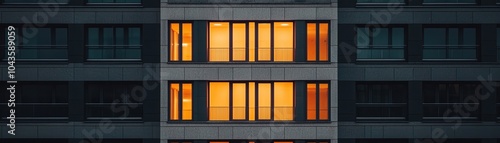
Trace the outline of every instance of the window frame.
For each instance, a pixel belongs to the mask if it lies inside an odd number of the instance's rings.
[[[134,87],[142,84],[138,82],[134,81],[113,81],[97,82],[91,81],[89,82],[85,82],[84,85],[85,92],[84,93],[84,111],[85,109],[84,115],[85,121],[91,122],[105,119],[106,120],[116,121],[133,122],[142,122],[144,118],[144,114],[141,110],[141,116],[135,117],[130,116],[130,110],[135,109],[137,110],[140,109],[144,110],[144,101],[139,101],[124,103],[121,96],[124,94],[128,94],[132,92],[132,88],[126,88],[129,87]],[[97,105],[104,105],[109,103],[112,107],[113,104],[120,105],[127,105],[129,111],[129,115],[125,117],[120,116],[106,117],[89,116],[88,111],[90,107]],[[119,89],[126,89],[127,93],[121,93],[120,98],[116,99],[111,102],[103,102],[102,96],[116,96],[114,95],[106,95],[102,89],[117,90],[113,88],[110,88],[114,86],[119,86]],[[92,96],[90,92],[90,86],[101,86],[103,85],[107,85],[100,88],[100,93],[99,97],[102,100],[98,102],[92,102],[91,100]],[[121,102],[115,103],[114,101],[118,100]],[[134,104],[137,107],[132,108]]]
[[[274,109],[275,107],[274,102],[275,98],[274,89],[274,82],[289,82],[293,84],[293,89],[296,87],[296,83],[292,81],[207,81],[207,122],[240,122],[244,121],[251,122],[261,122],[265,121],[272,122],[292,122],[296,120],[296,109],[295,111],[296,105],[295,106],[296,98],[296,93],[294,89],[293,91],[293,105],[292,109],[293,111],[292,120],[274,120]],[[229,84],[229,107],[228,105],[229,111],[229,120],[210,120],[210,82],[223,82]],[[233,116],[233,101],[232,103],[233,97],[233,83],[245,83],[246,87],[246,102],[245,100],[246,107],[245,120],[235,120]],[[259,83],[270,84],[270,105],[271,103],[270,112],[270,119],[259,119],[259,115],[258,88]],[[254,83],[254,97],[254,103],[255,101],[254,112],[255,116],[254,120],[249,120],[250,109],[249,98],[249,83]]]
[[[431,24],[429,25],[423,25],[422,30],[422,61],[427,62],[441,62],[445,61],[476,62],[480,62],[481,60],[481,31],[480,26],[476,25],[454,25],[450,26],[446,25],[437,25]],[[426,50],[425,46],[437,46],[435,45],[425,45],[425,30],[428,28],[444,28],[445,30],[445,39],[446,45],[441,45],[439,46],[444,46],[446,51],[446,58],[440,59],[428,59],[424,58],[424,51]],[[449,58],[449,54],[448,52],[450,48],[449,47],[452,46],[475,46],[475,59],[453,59]],[[467,28],[474,28],[475,30],[475,37],[476,45],[463,45],[463,40],[459,40],[464,37],[463,30]],[[452,28],[457,28],[458,30],[458,37],[459,35],[458,45],[448,45],[449,43],[449,29]],[[430,49],[437,49],[435,48],[427,48]]]
[[[257,21],[259,20],[251,21],[215,21],[207,21],[207,62],[210,63],[292,63],[296,61],[296,57],[295,57],[297,45],[296,47],[296,22],[291,20],[287,21],[279,21],[281,20],[273,21]],[[227,22],[229,25],[229,61],[210,61],[210,22]],[[275,48],[274,41],[274,32],[275,34],[274,25],[277,22],[289,22],[293,23],[293,48],[292,57],[293,57],[292,61],[275,61],[274,52]],[[246,53],[245,61],[233,60],[233,24],[245,24],[246,28],[245,38],[246,42],[246,48],[245,46]],[[258,53],[259,48],[258,43],[259,38],[258,33],[259,28],[258,27],[259,23],[265,23],[270,24],[270,60],[259,60],[258,57],[259,51]],[[254,47],[254,61],[249,61],[250,57],[249,53],[250,49],[249,44],[249,35],[250,31],[249,27],[249,23],[254,23],[254,31],[255,29],[254,36],[255,36],[254,41],[255,42]]]
[[[69,83],[64,81],[53,81],[47,82],[43,81],[23,81],[22,83],[18,83],[16,88],[17,90],[16,95],[17,97],[15,103],[17,107],[14,108],[18,111],[20,111],[20,107],[28,106],[33,106],[33,108],[41,106],[43,107],[52,106],[60,107],[63,106],[66,108],[67,112],[63,117],[40,117],[34,116],[26,117],[20,116],[16,114],[17,122],[43,122],[47,121],[54,122],[65,122],[69,120],[70,113],[69,104]],[[43,102],[39,100],[35,102],[29,102],[23,101],[25,96],[30,96],[27,98],[34,98],[40,96],[39,94],[35,95],[30,95],[29,93],[25,93],[26,89],[26,85],[27,86],[35,87],[37,91],[46,87],[50,86],[52,93],[50,94],[50,98],[53,102]],[[64,94],[66,102],[59,102],[55,101],[57,97],[57,91],[62,90],[57,87],[65,87],[65,92]],[[8,101],[3,99],[11,99],[7,96],[1,98],[0,106],[7,107]],[[4,117],[0,117],[3,121],[8,121],[6,116]],[[5,89],[9,87],[7,84],[0,86]],[[44,87],[39,87],[39,85],[44,85]],[[11,108],[5,108],[6,111]]]
[[[67,25],[55,24],[50,24],[38,28],[48,28],[50,31],[51,40],[50,45],[27,45],[33,47],[37,47],[32,49],[37,49],[37,53],[40,50],[49,50],[54,49],[65,50],[66,58],[38,58],[30,59],[22,58],[17,54],[20,54],[18,50],[23,50],[25,46],[24,42],[23,29],[25,29],[26,28],[22,25],[16,24],[10,24],[16,28],[16,50],[16,60],[18,61],[41,62],[67,62],[69,59],[69,47],[70,41],[68,37],[66,40],[66,45],[57,45],[57,37],[56,30],[59,29],[65,29],[66,31],[66,36],[70,35],[69,29]],[[7,61],[7,56],[6,55],[8,45],[5,42],[6,37],[6,33],[5,29],[7,28],[7,24],[0,24],[0,27],[4,25],[5,28],[0,29],[0,38],[3,38],[0,41],[1,56],[3,61]],[[42,46],[45,47],[49,47],[47,48],[38,48]],[[53,48],[55,47],[64,47],[62,48]]]
[[[173,21],[169,21],[167,26],[168,32],[168,36],[167,41],[168,47],[167,51],[168,55],[167,57],[167,61],[173,63],[193,62],[194,62],[194,55],[193,57],[194,49],[196,47],[192,46],[191,49],[191,60],[188,61],[183,59],[182,41],[183,39],[183,24],[188,23],[186,24],[191,24],[192,36],[192,43],[195,43],[193,38],[194,36],[194,21],[186,20],[187,21],[181,20],[171,20]],[[179,59],[177,60],[172,60],[171,54],[173,54],[170,51],[172,47],[171,46],[171,41],[172,43],[171,36],[171,32],[172,24],[179,24],[179,31],[180,35],[178,41],[180,43],[178,48],[179,50],[178,54],[177,52]],[[207,54],[208,52],[208,43],[207,45]],[[207,41],[208,39],[208,34],[207,36]]]
[[[331,83],[328,81],[307,81],[305,85],[306,92],[305,97],[306,98],[305,107],[304,107],[306,111],[305,117],[306,122],[312,122],[316,121],[319,122],[330,121],[331,119],[331,94],[332,90],[331,87]],[[311,120],[307,119],[307,112],[308,104],[307,99],[308,101],[307,89],[307,85],[309,84],[315,84],[316,88],[316,103],[315,101],[316,107],[316,116],[315,120]],[[327,99],[327,110],[328,108],[327,115],[327,119],[320,119],[320,85],[323,84],[327,84],[328,88],[327,94],[328,92]]]
[[[193,87],[193,82],[186,82],[182,81],[176,82],[177,81],[173,81],[168,83],[168,87],[167,87],[169,91],[168,94],[168,103],[169,105],[167,113],[168,113],[168,121],[176,122],[193,121],[194,121],[193,116],[193,112],[192,110],[191,118],[190,120],[185,120],[181,117],[183,117],[183,101],[182,103],[183,97],[182,99],[183,93],[183,84],[191,84],[191,87]],[[171,114],[171,108],[169,108],[173,105],[170,105],[171,101],[172,94],[170,91],[171,87],[172,89],[172,84],[179,84],[180,93],[177,98],[178,98],[179,105],[178,106],[178,117],[180,117],[176,120],[172,119]],[[191,104],[193,104],[193,99],[194,95],[192,94],[191,97],[192,99]],[[191,109],[194,110],[192,106]],[[194,92],[190,92],[192,93]]]
[[[377,61],[375,62],[381,61],[402,62],[407,61],[408,59],[408,27],[405,25],[400,25],[397,24],[393,25],[387,25],[383,27],[378,27],[371,25],[356,25],[356,61],[364,62],[367,61]],[[375,45],[373,45],[373,32],[375,28],[387,28],[388,30],[388,42],[390,42],[387,49],[391,50],[395,48],[392,48],[396,46],[392,45],[392,40],[393,30],[395,28],[402,28],[404,33],[403,44],[404,42],[403,49],[403,58],[401,59],[393,59],[387,58],[373,59],[375,58],[367,59],[360,59],[358,58],[359,50],[360,49],[357,42],[357,33],[358,35],[357,29],[359,29],[360,28],[368,28],[370,32],[368,35],[369,44],[366,49],[372,50]]]
[[[330,21],[306,21],[305,23],[306,27],[305,31],[306,31],[305,41],[306,47],[304,47],[306,52],[305,58],[306,62],[311,63],[315,63],[313,62],[320,63],[326,63],[331,62],[331,55],[332,57],[331,49],[332,51],[331,44],[332,34],[331,29],[332,31],[332,25]],[[312,23],[316,24],[316,47],[316,60],[312,61],[308,61],[307,56],[307,24],[309,24]],[[322,24],[325,23],[329,26],[328,27],[327,33],[328,31],[327,38],[328,41],[327,46],[327,56],[328,60],[324,61],[320,60],[320,24]],[[294,39],[296,39],[296,35],[295,33]]]
[[[396,81],[390,82],[368,81],[364,81],[360,82],[356,82],[356,86],[355,88],[356,92],[355,96],[356,100],[355,101],[356,113],[355,118],[356,116],[356,122],[391,122],[400,121],[405,122],[408,120],[409,112],[409,86],[407,82]],[[406,95],[403,100],[403,103],[398,103],[393,101],[392,103],[376,103],[372,102],[364,103],[359,103],[358,98],[357,100],[358,94],[358,86],[366,86],[366,91],[371,92],[369,93],[365,93],[369,95],[367,96],[372,96],[371,91],[375,85],[386,86],[390,86],[391,91],[391,95],[395,86],[400,86],[400,85],[404,86],[406,91],[405,95]],[[404,107],[406,110],[405,114],[401,117],[381,117],[383,116],[375,117],[359,117],[359,111],[357,111],[357,110],[360,106],[365,108],[370,106],[385,107],[389,106],[393,107]]]
[[[481,85],[481,83],[477,82],[454,82],[448,81],[444,82],[436,81],[426,81],[422,83],[423,85],[421,90],[422,92],[422,118],[423,122],[440,122],[448,120],[457,120],[457,119],[461,120],[465,122],[477,121],[481,120],[482,114],[481,116],[482,109],[481,104],[482,106],[482,101],[478,99],[479,103],[474,103],[464,102],[464,100],[461,101],[463,102],[453,102],[455,103],[442,101],[438,102],[426,102],[425,98],[427,98],[424,96],[429,96],[425,94],[426,86],[430,86],[432,85],[435,90],[439,90],[439,86],[443,85],[446,86],[446,95],[438,95],[441,96],[446,96],[445,98],[449,96],[450,87],[456,84],[459,88],[457,93],[461,93],[458,98],[462,98],[460,96],[466,93],[462,93],[464,84],[465,85],[476,85],[476,87]],[[446,105],[446,104],[455,106],[453,105],[460,104],[460,105],[467,104],[477,104],[478,108],[475,112],[478,112],[477,117],[473,115],[472,117],[472,111],[468,111],[467,113],[471,114],[471,115],[466,117],[461,116],[459,117],[453,116],[443,117],[445,116],[438,117],[426,116],[425,111],[425,106],[428,105]],[[463,95],[463,98],[467,98],[469,96],[475,96],[473,95]],[[437,98],[443,98],[441,97],[434,97]],[[452,108],[448,108],[452,110],[454,109]],[[436,95],[431,95],[434,96]]]
[[[84,28],[84,35],[85,43],[84,48],[85,60],[86,62],[101,61],[109,61],[116,62],[114,61],[123,62],[140,62],[144,58],[142,54],[144,53],[143,50],[144,45],[143,37],[144,39],[143,31],[143,27],[140,25],[114,25],[110,24],[98,25],[91,24],[89,25],[85,25]],[[102,47],[108,46],[113,47],[113,57],[115,58],[107,58],[93,59],[89,58],[90,53],[89,52],[89,47],[93,47],[91,46]],[[126,47],[139,47],[138,50],[140,50],[140,57],[137,59],[124,59],[120,58],[120,59],[116,58],[116,47],[121,46],[125,47],[120,49],[130,49]],[[130,42],[129,36],[129,32],[128,29],[131,28],[138,28],[139,30],[139,45],[135,45],[125,44],[125,42]],[[89,45],[89,29],[92,28],[97,28],[100,36],[98,40],[99,45]],[[112,28],[113,30],[113,45],[103,45],[104,34],[103,33],[104,28]],[[116,28],[123,28],[124,32],[123,37],[124,35],[124,45],[116,45]],[[103,48],[97,48],[100,49],[105,49]]]

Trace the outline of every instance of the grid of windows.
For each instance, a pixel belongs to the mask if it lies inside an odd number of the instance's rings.
[[[480,104],[478,100],[474,100],[475,98],[470,98],[475,96],[475,89],[480,85],[477,83],[451,83],[429,82],[423,82],[423,118],[430,120],[437,120],[454,118],[467,119],[478,119],[480,112]],[[458,107],[461,107],[469,109],[466,113],[459,113],[452,111]]]
[[[208,94],[209,106],[209,121],[216,121],[239,120],[246,120],[253,121],[257,120],[278,121],[278,120],[285,121],[291,121],[294,117],[294,82],[209,82],[209,90]]]
[[[16,59],[32,60],[55,59],[67,59],[68,57],[67,51],[68,47],[67,42],[68,44],[68,31],[66,27],[58,26],[48,26],[34,29],[30,28],[25,29],[23,26],[19,25],[20,26],[14,26],[16,29],[15,41],[16,47]],[[6,52],[4,57],[7,57],[8,43],[8,38],[4,38],[3,42],[3,46]],[[1,33],[5,36],[9,34],[6,26]]]
[[[405,39],[405,31],[404,27],[391,27],[387,28],[365,27],[358,27],[357,30],[357,60],[374,59],[405,59],[405,46],[406,48]]]
[[[356,104],[357,120],[374,120],[378,119],[391,120],[402,120],[406,119],[407,115],[408,91],[408,84],[400,82],[392,83],[363,82],[361,82],[356,84]]]
[[[192,120],[192,101],[193,97],[192,92],[192,83],[171,83],[170,86],[170,120]]]
[[[141,47],[142,49],[141,40],[141,28],[132,26],[110,26],[94,27],[92,26],[87,28],[87,58],[90,60],[101,59],[118,59],[137,60],[141,60]]]
[[[476,28],[472,27],[457,27],[453,28],[435,27],[424,28],[424,42],[423,59],[432,60],[442,60],[446,59],[465,60],[477,60],[477,50],[478,46],[476,36]]]
[[[329,43],[329,24],[325,22],[315,23],[308,22],[307,25],[307,61],[328,61],[329,59],[329,48],[330,50]]]
[[[307,83],[307,120],[328,120],[329,118],[329,106],[328,102],[330,101],[329,98],[329,84],[327,83]]]
[[[16,119],[23,120],[42,120],[46,119],[55,120],[64,120],[68,119],[68,86],[67,82],[32,82],[24,81],[19,83],[15,87],[15,107]],[[7,106],[7,102],[11,97],[2,95],[1,98],[0,104],[2,107],[0,110],[1,115],[9,115],[10,108],[3,108]],[[6,89],[7,84],[5,84],[3,89]],[[7,116],[2,117],[4,120]]]
[[[130,82],[91,82],[86,84],[86,94],[85,110],[86,118],[90,120],[99,119],[105,119],[128,120],[141,120],[143,112],[143,106],[142,101],[145,100],[140,97],[143,95],[132,95],[135,94],[141,94],[139,93],[132,93],[135,86],[140,85],[140,83]]]
[[[245,61],[254,62],[256,61],[292,62],[294,58],[294,22],[209,22],[209,62]]]

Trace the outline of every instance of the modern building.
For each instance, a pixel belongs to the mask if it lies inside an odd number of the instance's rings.
[[[159,75],[160,49],[159,0],[14,0],[0,0],[0,45],[2,45],[1,56],[2,93],[0,97],[1,130],[0,137],[0,143],[25,143],[42,142],[65,143],[99,142],[106,143],[159,143],[160,96]],[[6,88],[7,74],[7,38],[8,26],[15,26],[17,48],[15,68],[17,82],[15,100],[16,104],[15,111],[15,136],[10,135],[7,131],[12,129],[7,125],[10,108],[6,105],[9,98]]]
[[[338,0],[339,18],[338,32],[339,38],[338,96],[339,106],[338,138],[340,143],[376,143],[380,142],[399,143],[427,142],[464,143],[500,143],[500,107],[499,88],[492,85],[500,82],[500,56],[499,52],[500,34],[500,1],[494,0]]]
[[[234,143],[238,142],[251,143],[269,142],[280,143],[320,143],[337,142],[337,39],[337,0],[280,0],[276,1],[260,0],[190,0],[163,0],[161,6],[161,98],[160,138],[162,143]]]

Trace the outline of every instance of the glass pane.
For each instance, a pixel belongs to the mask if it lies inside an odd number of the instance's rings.
[[[213,61],[229,61],[229,38],[230,40],[229,34],[230,36],[229,29],[229,23],[227,22],[210,22],[210,30],[209,34],[210,38],[209,59],[209,61],[215,62]]]
[[[116,48],[120,47],[118,48],[124,48],[122,47],[117,45],[125,45],[124,40],[125,42],[124,32],[124,28],[115,28],[115,37],[116,35],[115,41],[115,45],[119,47]]]
[[[307,23],[307,61],[316,61],[316,47],[317,49],[316,42],[316,23]]]
[[[271,84],[269,83],[259,83],[258,86],[258,109],[258,119],[261,120],[270,120],[271,118]]]
[[[448,36],[447,34],[448,38],[447,36],[448,40],[448,43],[446,45],[450,46],[454,46],[459,45],[459,34],[458,30],[459,32],[458,28],[448,28]]]
[[[274,85],[274,120],[289,120],[287,121],[293,120],[293,115],[294,115],[293,111],[294,97],[293,82],[275,82]]]
[[[67,28],[56,28],[56,36],[55,34],[56,38],[55,36],[56,40],[56,45],[67,45]],[[64,48],[66,47],[61,47]]]
[[[274,25],[274,61],[293,61],[294,45],[294,26],[293,22],[275,22]]]
[[[270,61],[271,59],[271,24],[269,23],[259,23],[258,26],[258,61]]]
[[[476,32],[475,28],[464,28],[463,33],[463,45],[472,45],[470,46],[476,45]]]
[[[374,28],[373,31],[372,36],[373,42],[374,48],[388,48],[385,46],[390,44],[388,42],[389,40],[389,32],[388,28]]]
[[[114,39],[113,28],[103,28],[103,45],[114,45],[113,41]]]
[[[233,24],[233,60],[236,61],[245,61],[246,59],[246,24],[242,23],[237,23],[239,24]]]
[[[210,82],[209,85],[209,120],[229,120],[229,83],[227,82]]]
[[[192,61],[192,24],[190,23],[183,23],[182,26],[183,29],[182,34],[182,60],[185,61]]]
[[[233,119],[236,120],[244,120],[246,117],[246,84],[244,83],[234,83],[233,86],[233,108]]]
[[[250,82],[249,85],[249,92],[248,90],[249,94],[249,119],[250,121],[254,121],[255,119],[255,110],[256,112],[255,104],[256,106],[255,101],[255,82]]]
[[[170,120],[179,120],[179,99],[178,99],[180,91],[180,87],[179,84],[171,84],[170,87]]]
[[[141,32],[140,28],[128,28],[128,30],[129,34],[128,32],[129,39],[128,44],[131,45],[141,45]]]
[[[446,45],[446,29],[444,28],[425,28],[424,31],[424,45]]]
[[[316,120],[316,96],[317,98],[316,91],[316,84],[307,84],[307,120]]]
[[[403,45],[405,45],[404,39],[405,39],[404,29],[402,28],[392,28],[392,43],[393,47],[391,48],[404,48]]]
[[[328,58],[329,52],[329,32],[329,27],[328,23],[320,23],[319,26],[319,60],[322,61],[328,61],[329,57]]]
[[[403,0],[359,0],[356,2],[361,3],[405,3],[405,1]]]
[[[322,120],[326,120],[330,117],[328,117],[329,101],[329,85],[327,84],[320,84],[319,87],[319,119]]]
[[[179,55],[179,47],[180,27],[179,23],[172,23],[170,26],[170,60],[173,61],[178,61],[180,60]]]
[[[192,84],[182,84],[182,119],[185,120],[192,120]]]
[[[251,62],[255,61],[255,45],[256,47],[255,40],[255,24],[254,22],[250,22],[249,25],[249,38],[248,36],[249,42],[249,61]]]

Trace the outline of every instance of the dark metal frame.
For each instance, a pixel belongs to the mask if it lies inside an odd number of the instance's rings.
[[[142,55],[142,50],[143,44],[142,46],[143,40],[143,28],[139,25],[85,25],[85,57],[86,61],[94,61],[115,60],[142,60],[143,56]],[[116,59],[116,32],[116,28],[123,28],[124,32],[124,43],[126,43],[126,45],[117,45],[120,46],[125,46],[123,47],[131,46],[135,46],[139,47],[141,48],[137,48],[141,51],[141,55],[139,59]],[[90,46],[103,47],[101,46],[106,46],[113,47],[113,57],[115,58],[107,59],[89,59],[89,47],[92,47]],[[139,33],[139,45],[129,45],[130,42],[128,30],[130,28],[137,28],[140,30]],[[89,45],[89,38],[88,40],[89,34],[89,29],[92,28],[97,28],[99,33],[99,45]],[[112,28],[113,32],[113,45],[102,45],[104,39],[103,30],[105,28]]]

